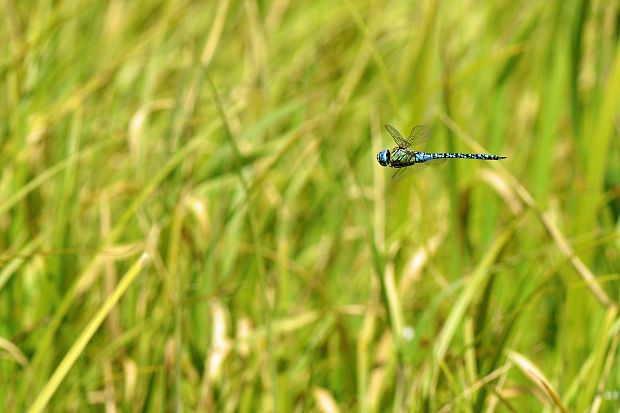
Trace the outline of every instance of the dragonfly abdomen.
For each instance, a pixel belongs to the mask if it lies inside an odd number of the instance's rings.
[[[418,159],[419,158],[418,162],[424,162],[435,159],[466,159],[489,160],[498,160],[503,159],[506,157],[497,155],[487,154],[480,154],[458,153],[419,153]]]

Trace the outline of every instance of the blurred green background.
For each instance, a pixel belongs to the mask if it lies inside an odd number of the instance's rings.
[[[619,1],[306,1],[30,1],[2,0],[0,7],[0,147],[0,411],[33,411],[404,412],[619,411],[620,403],[619,337],[620,205],[619,107],[620,101]],[[459,160],[422,170],[395,184],[375,159],[376,152],[395,145],[381,125],[391,123],[405,134],[416,124],[427,123],[434,132],[427,149],[507,155],[500,163]]]

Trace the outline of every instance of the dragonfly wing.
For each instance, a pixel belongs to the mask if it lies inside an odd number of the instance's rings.
[[[432,159],[434,160],[429,160],[422,163],[417,163],[413,165],[406,167],[400,168],[393,174],[392,178],[392,182],[395,183],[400,181],[412,175],[416,175],[430,166],[438,166],[443,164],[447,162],[447,159]]]
[[[408,140],[403,137],[397,129],[392,126],[388,124],[383,125],[393,138],[397,145],[401,148],[407,148],[409,145]]]
[[[410,133],[407,139],[408,146],[412,146],[419,145],[426,143],[430,139],[431,133],[430,128],[426,125],[418,125],[413,128]]]
[[[412,173],[413,167],[402,167],[404,168],[399,168],[392,176],[392,182],[394,183],[398,182],[407,176],[408,176]]]

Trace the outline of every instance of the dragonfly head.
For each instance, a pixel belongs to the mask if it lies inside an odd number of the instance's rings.
[[[387,166],[389,162],[390,158],[390,152],[387,148],[377,154],[377,159],[380,165],[383,166]]]

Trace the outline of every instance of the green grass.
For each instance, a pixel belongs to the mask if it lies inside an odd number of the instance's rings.
[[[620,409],[619,318],[620,279],[620,50],[617,2],[491,2],[267,1],[20,2],[8,0],[1,3],[0,48],[0,411],[196,411],[447,412],[576,411],[616,412]],[[508,157],[500,162],[456,161],[422,171],[395,184],[374,157],[379,150],[393,145],[382,124],[390,122],[406,134],[417,123],[427,123],[434,131],[429,150],[495,153]]]

